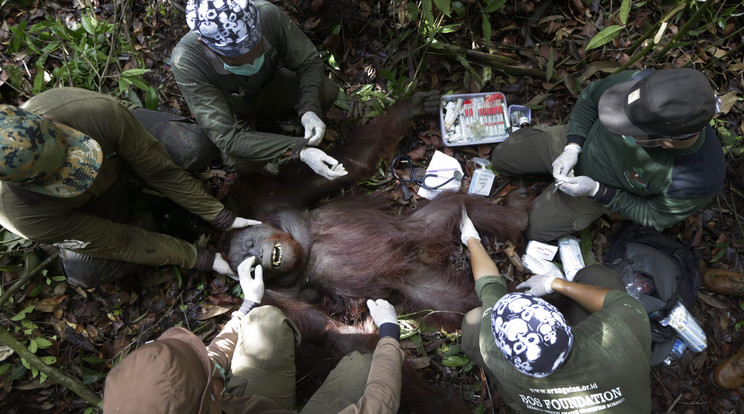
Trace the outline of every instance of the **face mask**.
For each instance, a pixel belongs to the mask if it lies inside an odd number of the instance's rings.
[[[256,74],[260,69],[264,62],[264,54],[262,54],[256,58],[252,64],[247,64],[236,66],[231,66],[223,62],[224,69],[236,75],[249,76]]]
[[[623,139],[628,143],[632,145],[636,145],[649,148],[656,147],[661,147],[661,142],[665,139],[663,138],[651,139],[643,141],[637,141],[633,136],[622,135]]]

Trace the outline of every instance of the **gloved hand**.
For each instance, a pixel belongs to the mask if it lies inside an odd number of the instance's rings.
[[[331,157],[321,150],[316,148],[312,148],[304,147],[300,153],[300,160],[304,162],[316,173],[330,180],[338,178],[347,174],[347,172],[343,166],[338,161]]]
[[[320,144],[326,129],[325,123],[321,120],[319,116],[312,111],[308,111],[301,116],[301,123],[305,130],[304,138],[309,140],[307,145],[316,146]]]
[[[212,268],[218,273],[226,275],[234,279],[238,279],[230,266],[225,260],[221,254],[222,253],[216,253]]]
[[[411,116],[419,116],[427,114],[433,114],[438,113],[440,102],[441,91],[437,90],[431,90],[433,91],[419,92],[414,93],[411,99],[412,109]]]
[[[252,256],[245,259],[238,267],[238,272],[240,284],[244,297],[244,299],[255,303],[260,303],[264,293],[264,285],[262,267],[260,264],[256,265],[252,276],[251,272],[251,268],[254,264],[256,260],[256,256]]]
[[[462,220],[460,226],[461,236],[461,240],[463,244],[467,246],[467,240],[471,238],[475,238],[479,241],[481,240],[479,234],[471,220],[467,214],[464,204],[461,208],[462,216]]]
[[[378,299],[376,300],[368,299],[367,304],[374,323],[379,327],[385,323],[392,323],[397,325],[398,320],[397,318],[397,314],[392,304],[390,304],[386,299]]]
[[[228,230],[243,228],[255,225],[262,224],[262,222],[260,221],[250,219],[246,219],[241,217],[236,217],[235,220]]]
[[[556,181],[556,187],[568,195],[575,197],[580,197],[584,196],[589,197],[595,195],[599,189],[600,186],[598,182],[586,176],[579,176],[577,177],[566,177],[561,181]]]
[[[534,275],[527,280],[517,285],[517,289],[527,288],[528,290],[526,292],[540,297],[548,294],[554,292],[551,286],[552,282],[557,278],[555,276],[543,275]]]
[[[581,151],[581,147],[575,144],[569,144],[564,147],[563,153],[554,160],[552,164],[553,170],[552,175],[557,180],[565,180],[578,161],[578,157]]]

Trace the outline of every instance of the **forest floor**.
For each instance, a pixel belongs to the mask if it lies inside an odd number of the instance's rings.
[[[428,46],[416,39],[423,22],[403,19],[406,3],[332,0],[283,0],[275,2],[292,16],[315,44],[332,53],[337,68],[326,68],[349,96],[344,107],[335,107],[326,115],[330,136],[396,99],[408,79],[416,79],[416,90],[438,89],[445,93],[503,92],[508,103],[530,105],[533,124],[557,125],[567,121],[580,88],[628,62],[634,51],[628,48],[670,9],[657,0],[632,10],[623,34],[607,45],[588,52],[584,48],[591,37],[616,18],[608,10],[584,8],[580,2],[509,2],[490,16],[491,43],[484,44],[478,2],[465,2],[462,26],[447,34],[448,51],[432,47],[426,56],[420,51]],[[173,326],[184,326],[209,342],[239,300],[235,295],[236,282],[209,274],[172,268],[151,269],[140,275],[90,290],[67,285],[54,261],[37,277],[25,284],[2,309],[0,324],[57,367],[101,394],[106,373],[122,356]],[[704,209],[664,232],[699,249],[705,267],[744,272],[741,252],[744,230],[738,208],[744,201],[739,142],[744,124],[742,51],[726,57],[726,52],[742,45],[742,35],[727,37],[743,23],[735,16],[711,27],[699,30],[689,44],[637,60],[630,69],[692,66],[705,72],[723,98],[724,108],[715,120],[718,131],[726,130],[736,139],[725,143],[730,173],[724,190]],[[744,344],[744,332],[737,324],[744,321],[741,298],[716,294],[701,287],[696,303],[689,308],[707,334],[709,348],[697,354],[688,350],[677,364],[654,366],[651,373],[653,412],[692,413],[744,413],[744,389],[723,392],[713,387],[708,376],[719,362],[737,352]],[[134,1],[125,26],[144,57],[145,79],[160,88],[160,110],[189,115],[168,66],[170,51],[187,31],[183,14],[165,1]],[[423,331],[413,340],[404,341],[409,357],[421,363],[419,371],[432,384],[453,390],[476,412],[509,413],[492,386],[490,394],[484,387],[480,370],[455,358],[459,336],[439,331]],[[90,412],[90,405],[72,392],[50,380],[42,381],[15,356],[3,356],[0,346],[0,413]],[[445,147],[441,141],[438,116],[417,119],[415,133],[403,140],[398,151],[424,164],[437,149],[464,162],[476,156],[487,158],[493,146]],[[4,51],[10,36],[7,28],[23,21],[33,24],[49,14],[60,20],[77,19],[85,2],[39,2],[24,9],[0,8],[0,60],[18,65],[35,53],[31,50],[22,51],[29,56],[7,56]],[[25,269],[14,266],[19,256],[33,252],[42,261],[51,251],[41,246],[13,239],[3,231],[6,254],[2,255],[2,292],[8,291]],[[416,208],[417,196],[407,199],[400,186],[391,181],[388,169],[382,166],[379,175],[360,185],[364,191],[384,194],[396,203]],[[600,263],[612,233],[623,224],[603,217],[579,236],[590,241],[591,253]],[[497,176],[495,198],[521,187],[549,184],[549,177],[530,177],[521,181]],[[0,91],[4,103],[20,104],[30,96],[8,86],[0,71]],[[483,58],[465,51],[475,50],[504,58],[510,68],[484,66]],[[513,278],[510,289],[527,276],[498,253],[505,274]],[[113,19],[111,8],[103,5],[95,10],[101,17]],[[685,23],[683,19],[672,19],[667,33],[674,33]],[[206,236],[215,241],[218,236],[206,229]],[[540,76],[525,69],[539,69]]]

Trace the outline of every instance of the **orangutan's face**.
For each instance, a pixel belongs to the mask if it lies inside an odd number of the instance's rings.
[[[228,260],[232,267],[236,268],[246,257],[255,256],[267,274],[281,274],[292,270],[302,258],[304,253],[300,245],[289,234],[267,225],[259,225],[236,230],[231,241],[228,253]]]

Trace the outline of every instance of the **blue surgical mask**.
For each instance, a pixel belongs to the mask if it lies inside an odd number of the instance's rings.
[[[260,56],[254,59],[253,63],[236,66],[231,66],[223,62],[224,69],[236,75],[249,76],[256,74],[260,69],[264,62],[264,56],[263,52]]]

